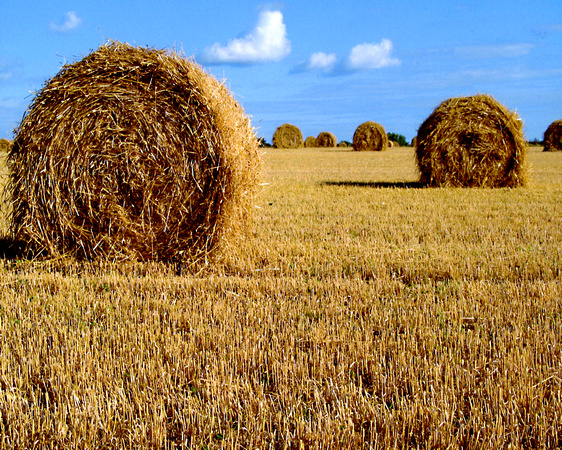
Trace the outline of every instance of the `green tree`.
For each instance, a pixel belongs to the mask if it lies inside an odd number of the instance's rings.
[[[397,142],[401,147],[403,146],[407,146],[411,145],[409,143],[403,135],[395,133],[387,133],[388,139]]]

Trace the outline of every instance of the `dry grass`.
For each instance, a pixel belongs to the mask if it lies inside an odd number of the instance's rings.
[[[13,203],[12,232],[16,239],[26,243],[32,253],[45,253],[53,256],[68,255],[88,259],[102,258],[177,261],[192,262],[208,258],[240,229],[253,201],[260,163],[257,143],[249,118],[226,88],[194,62],[174,52],[135,47],[119,43],[109,43],[77,62],[67,65],[38,92],[18,130],[9,157],[11,172],[10,191]]]
[[[6,261],[0,268],[0,446],[7,448],[477,448],[555,448],[562,445],[562,303],[562,153],[529,152],[533,182],[521,189],[419,189],[413,148],[398,148],[390,152],[323,151],[318,149],[274,150],[264,156],[266,188],[259,195],[256,234],[217,265],[196,276],[178,276],[173,267],[155,263],[104,264],[63,261]]]
[[[523,122],[516,113],[508,110],[491,96],[485,95],[477,95],[467,97],[451,98],[441,103],[423,123],[417,132],[416,155],[422,182],[432,186],[483,187],[515,187],[524,185],[526,181],[525,154],[527,145],[523,135]]]

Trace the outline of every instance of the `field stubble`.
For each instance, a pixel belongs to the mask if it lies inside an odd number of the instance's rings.
[[[221,261],[195,275],[178,275],[177,268],[154,263],[130,263],[4,260],[0,272],[0,446],[7,448],[400,448],[549,448],[562,445],[562,314],[560,274],[562,263],[562,154],[530,150],[531,184],[525,189],[430,189],[418,187],[413,149],[401,148],[378,153],[311,149],[271,150],[264,157],[263,189],[256,201],[256,222],[250,238],[229,250]]]

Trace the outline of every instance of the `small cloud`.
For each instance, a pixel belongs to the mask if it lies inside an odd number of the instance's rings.
[[[82,23],[82,19],[73,11],[70,11],[65,14],[65,19],[63,23],[59,23],[51,22],[50,25],[50,29],[56,32],[65,33],[71,31],[75,29]]]
[[[327,54],[323,52],[316,52],[318,53],[313,53],[307,61],[301,63],[294,68],[292,72],[299,72],[319,70],[328,73],[332,72],[336,66],[338,61],[335,53]]]
[[[353,47],[346,61],[345,66],[350,71],[377,69],[390,66],[399,65],[401,61],[390,56],[393,48],[393,43],[388,39],[383,39],[379,44],[373,43],[372,44],[364,43]]]
[[[517,57],[529,54],[535,48],[534,44],[523,43],[519,44],[495,45],[470,46],[456,47],[454,52],[458,55],[469,58],[481,59],[482,58],[502,58],[500,57],[508,58]]]
[[[315,70],[315,69],[319,70],[328,71],[332,70],[335,66],[337,62],[337,58],[334,53],[328,54],[321,52],[316,53],[312,54],[309,60],[308,65],[309,70]]]
[[[230,40],[227,45],[223,45],[216,43],[204,50],[202,57],[204,62],[212,64],[249,64],[270,61],[277,61],[288,55],[291,50],[290,42],[287,38],[286,27],[283,21],[283,14],[279,11],[265,11],[260,14],[256,27],[249,33],[243,37]]]
[[[320,70],[327,74],[340,75],[365,70],[377,69],[400,64],[401,60],[390,57],[393,47],[392,41],[384,38],[379,44],[373,43],[372,44],[366,43],[357,45],[351,49],[349,56],[343,61],[339,61],[335,53],[328,54],[323,52],[319,52],[312,54],[308,61],[304,62],[297,66],[294,72]]]

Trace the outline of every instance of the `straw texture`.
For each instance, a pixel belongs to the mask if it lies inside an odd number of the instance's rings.
[[[317,147],[317,138],[313,136],[309,136],[305,139],[304,143],[304,147],[309,148],[313,148]]]
[[[328,148],[337,147],[337,141],[336,137],[333,133],[329,132],[321,132],[317,137],[317,146],[319,147],[323,147]]]
[[[368,121],[363,123],[357,127],[353,137],[353,148],[357,151],[383,151],[387,149],[388,145],[388,138],[385,130],[383,126],[372,121]]]
[[[27,244],[31,252],[52,255],[66,255],[90,259],[102,258],[177,261],[196,261],[210,256],[241,229],[247,218],[251,199],[257,185],[260,163],[257,142],[248,117],[226,88],[194,62],[174,52],[136,47],[112,41],[78,62],[66,66],[38,92],[18,129],[8,160],[10,171],[10,190],[13,206],[11,225],[14,238]]]
[[[514,187],[524,185],[526,181],[525,159],[526,145],[522,130],[522,122],[516,113],[509,111],[489,95],[477,95],[468,97],[451,98],[441,103],[419,128],[417,135],[416,158],[421,177],[421,182],[433,186],[482,187]]]
[[[548,127],[544,134],[544,151],[562,151],[562,120],[557,120],[552,123]]]
[[[299,148],[304,146],[303,136],[301,130],[296,126],[291,124],[285,123],[277,128],[274,134],[272,139],[274,147],[278,148],[287,149],[294,149]]]

